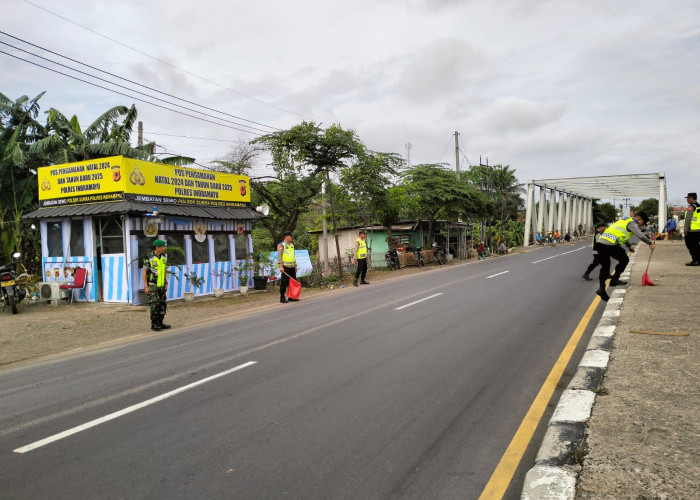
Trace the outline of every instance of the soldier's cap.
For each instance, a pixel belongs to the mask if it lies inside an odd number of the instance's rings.
[[[153,241],[153,246],[156,247],[166,246],[166,241],[161,239],[157,239]]]
[[[697,199],[697,193],[693,192],[689,193],[688,193],[687,197],[691,197],[692,198]]]

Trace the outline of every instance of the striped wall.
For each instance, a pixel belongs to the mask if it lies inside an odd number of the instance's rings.
[[[102,263],[103,300],[106,302],[128,302],[130,297],[125,254],[104,254],[101,257]]]
[[[74,295],[74,300],[79,301],[85,301],[85,297],[90,301],[95,301],[97,294],[97,287],[94,281],[94,264],[89,257],[71,257],[67,258],[61,257],[44,257],[42,260],[42,271],[43,269],[42,281],[47,282],[54,281],[58,281],[62,283],[73,283],[72,278],[67,279],[64,272],[65,268],[83,267],[87,269],[87,284],[85,290],[85,295],[77,292]],[[55,275],[58,271],[58,276]]]

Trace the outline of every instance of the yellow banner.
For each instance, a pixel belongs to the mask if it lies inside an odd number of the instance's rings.
[[[225,206],[243,206],[250,203],[249,177],[243,176],[167,165],[130,159],[119,156],[60,165],[38,168],[39,198],[41,207],[117,200],[124,199],[155,204],[164,203],[192,205]]]

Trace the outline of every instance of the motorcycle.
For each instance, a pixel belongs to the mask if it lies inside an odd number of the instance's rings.
[[[17,303],[24,299],[26,295],[26,289],[17,285],[16,269],[14,269],[12,263],[4,266],[0,266],[0,288],[2,295],[2,299],[6,305],[10,306],[13,314],[18,314]],[[13,258],[16,260],[20,258],[22,254],[18,253],[13,254]]]
[[[385,253],[385,258],[387,266],[387,269],[391,270],[396,269],[400,269],[401,267],[399,258],[398,253],[396,249],[391,249]]]
[[[447,259],[446,258],[446,250],[444,246],[440,245],[433,241],[432,247],[433,253],[438,264],[442,265],[446,263]]]
[[[423,256],[422,251],[423,248],[419,246],[414,248],[415,259],[418,266],[418,267],[422,267],[425,265]]]

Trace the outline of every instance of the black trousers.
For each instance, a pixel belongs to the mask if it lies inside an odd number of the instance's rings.
[[[599,276],[600,287],[605,289],[605,282],[610,276],[611,257],[619,262],[618,263],[615,268],[615,277],[619,279],[619,278],[624,271],[629,261],[626,250],[619,245],[610,245],[598,244],[596,248],[598,250],[598,254],[601,264],[601,270]]]
[[[289,282],[289,275],[296,280],[296,267],[291,267],[283,266],[284,271],[281,276],[280,290],[280,294],[281,298],[285,297],[286,292]]]
[[[587,275],[588,275],[599,265],[601,265],[601,261],[600,257],[598,253],[594,253],[594,257],[593,261],[588,267],[585,273]]]
[[[364,282],[366,277],[367,269],[367,262],[366,258],[362,259],[357,259],[357,266],[355,274],[355,280],[357,280],[361,275],[361,281]]]
[[[689,231],[685,236],[685,243],[690,253],[692,261],[696,262],[700,262],[700,232],[694,231]]]

